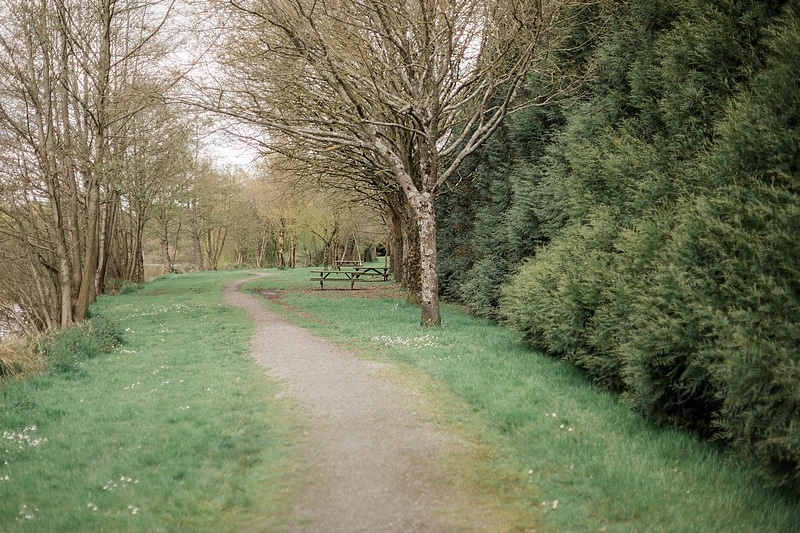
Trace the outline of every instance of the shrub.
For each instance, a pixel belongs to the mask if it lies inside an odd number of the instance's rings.
[[[623,363],[622,375],[625,385],[625,398],[638,410],[656,422],[667,423],[692,429],[709,437],[712,417],[717,407],[717,395],[712,383],[706,355],[716,336],[714,306],[709,302],[715,281],[713,277],[714,260],[701,244],[707,233],[699,220],[691,219],[677,225],[663,242],[663,248],[654,252],[652,261],[633,270],[621,284],[619,294],[627,301],[626,334],[615,349]],[[639,234],[641,239],[647,239],[646,235]]]
[[[652,271],[656,263],[655,258],[671,234],[671,218],[661,213],[664,217],[655,216],[641,221],[631,228],[621,230],[615,241],[615,252],[613,264],[605,272],[606,287],[602,299],[592,318],[591,327],[587,332],[588,343],[592,347],[594,363],[590,365],[594,379],[612,390],[623,392],[627,387],[623,376],[624,358],[619,349],[635,336],[633,325],[640,299],[652,288]]]
[[[631,306],[628,324],[628,339],[617,348],[623,361],[628,400],[650,417],[698,430],[702,434],[727,441],[743,460],[756,463],[771,484],[786,486],[800,492],[800,282],[800,251],[795,240],[800,230],[800,200],[796,192],[753,181],[747,187],[731,186],[698,197],[684,207],[677,226],[655,262],[656,266],[645,279],[650,288],[640,293]]]
[[[80,324],[64,328],[56,331],[43,337],[39,344],[39,348],[46,362],[47,367],[57,372],[77,372],[83,360],[94,358],[109,351],[122,342],[122,335],[118,325],[102,316],[95,316]]]
[[[105,288],[105,294],[117,295],[120,294],[125,294],[130,287],[136,287],[136,284],[133,283],[122,278],[111,278],[106,281]]]
[[[614,250],[615,228],[612,215],[604,213],[595,215],[588,224],[566,228],[556,241],[540,252],[535,260],[527,263],[504,291],[501,312],[507,323],[521,334],[523,341],[532,347],[565,359],[586,370],[592,379],[610,388],[619,388],[619,363],[613,353],[598,353],[590,343],[591,324],[597,310],[607,299],[609,282],[615,270],[616,254]]]
[[[711,301],[718,302],[718,343],[708,357],[722,404],[715,424],[742,457],[764,467],[763,472],[772,483],[790,487],[800,494],[800,310],[800,248],[796,237],[800,234],[800,108],[800,4],[787,2],[782,19],[769,30],[767,66],[730,108],[728,118],[721,124],[719,145],[706,166],[718,182],[729,184],[705,201],[696,203],[693,215],[709,229],[701,242],[713,259],[718,282]]]
[[[800,325],[800,250],[796,241],[800,226],[800,196],[765,184],[745,191],[737,187],[728,189],[728,195],[698,206],[695,213],[708,226],[708,238],[703,241],[718,266],[717,275],[720,281],[710,299],[715,304],[717,342],[709,348],[706,358],[722,403],[715,424],[741,455],[762,465],[768,478],[779,485],[791,485],[800,493]]]
[[[508,280],[513,265],[499,257],[481,259],[474,264],[465,280],[460,287],[460,296],[465,305],[476,315],[492,319],[497,319],[497,309],[502,290],[501,281]]]

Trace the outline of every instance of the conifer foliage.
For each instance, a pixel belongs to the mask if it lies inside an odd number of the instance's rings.
[[[759,466],[768,482],[800,492],[800,155],[800,2],[705,0],[609,2],[604,35],[592,47],[589,58],[595,75],[579,100],[552,106],[547,112],[561,121],[507,120],[506,142],[498,138],[494,145],[509,147],[501,166],[495,152],[484,152],[472,183],[488,193],[472,195],[470,225],[459,226],[460,249],[472,252],[472,261],[447,283],[458,283],[461,298],[475,306],[469,289],[486,273],[484,235],[521,237],[528,244],[517,247],[529,258],[504,287],[502,297],[478,301],[517,329],[525,343],[583,368],[596,382],[621,393],[628,403],[654,421],[685,427],[709,438],[725,440],[741,459]],[[536,145],[535,157],[523,157],[528,145]],[[541,118],[546,110],[538,109],[525,116]],[[511,277],[514,266],[503,266]],[[526,211],[528,218],[511,215]]]

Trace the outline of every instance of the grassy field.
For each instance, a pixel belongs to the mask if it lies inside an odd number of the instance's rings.
[[[124,345],[109,354],[82,362],[78,373],[45,374],[4,386],[0,404],[0,531],[106,532],[143,531],[280,531],[297,487],[293,474],[300,468],[293,451],[294,411],[288,400],[275,399],[276,388],[249,357],[247,344],[252,328],[244,312],[221,305],[221,287],[242,273],[202,273],[162,277],[124,295],[101,298],[92,311],[119,322],[124,330]]]
[[[221,305],[221,286],[246,274],[231,271],[162,277],[122,295],[101,298],[92,311],[122,324],[125,343],[108,355],[82,362],[78,372],[42,375],[3,386],[0,401],[0,531],[281,531],[293,500],[307,476],[293,446],[298,425],[293,404],[247,355],[247,341],[252,329],[243,312]],[[410,384],[433,400],[439,421],[472,442],[483,453],[453,466],[462,484],[515,523],[518,531],[800,532],[800,505],[761,486],[758,480],[710,446],[682,433],[650,427],[610,395],[595,389],[573,368],[521,348],[509,333],[497,325],[468,316],[456,307],[444,307],[442,329],[424,330],[419,325],[419,311],[388,286],[373,283],[360,290],[315,290],[306,270],[278,271],[247,286],[271,292],[267,304],[317,333],[344,344],[362,357],[392,363],[391,378]]]

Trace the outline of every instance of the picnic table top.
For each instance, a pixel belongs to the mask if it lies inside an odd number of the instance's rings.
[[[374,271],[374,272],[383,273],[390,271],[390,267],[386,266],[366,265],[359,266],[351,266],[346,268],[324,269],[310,270],[310,272],[317,273],[335,273],[339,272],[346,273],[362,273]]]
[[[310,270],[311,273],[318,274],[323,277],[342,275],[348,278],[352,277],[356,277],[364,275],[378,275],[384,277],[388,276],[389,271],[389,267],[365,266],[360,267],[355,267],[344,269],[320,270]]]

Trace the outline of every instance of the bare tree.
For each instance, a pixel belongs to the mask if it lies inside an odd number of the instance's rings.
[[[144,282],[144,261],[143,250],[146,224],[155,216],[167,217],[173,204],[187,187],[187,175],[193,163],[189,148],[191,143],[190,117],[184,116],[161,103],[152,102],[126,121],[123,134],[114,136],[111,146],[113,160],[125,162],[115,166],[113,177],[109,181],[109,191],[104,220],[114,218],[113,212],[121,218],[116,235],[118,253],[112,258],[115,262],[114,276],[136,283]],[[103,278],[105,263],[103,259],[97,273]],[[167,246],[162,252],[168,255],[168,236],[162,246]],[[109,255],[101,246],[101,258]],[[169,259],[164,267],[170,271],[171,267]]]
[[[226,19],[227,45],[220,56],[226,75],[223,84],[206,93],[205,106],[255,125],[294,141],[302,151],[324,153],[369,154],[402,194],[402,203],[410,208],[418,232],[421,280],[422,325],[440,326],[437,273],[435,196],[440,187],[457,172],[459,165],[485,141],[503,120],[531,67],[544,63],[554,44],[549,41],[562,18],[560,12],[569,2],[562,0],[422,0],[407,2],[384,0],[229,0],[216,2]]]
[[[162,72],[155,66],[164,59],[164,49],[156,38],[172,8],[172,0],[157,2],[146,0],[0,0],[0,137],[7,155],[2,162],[4,175],[24,177],[25,189],[9,201],[5,190],[0,190],[0,203],[17,228],[14,236],[28,252],[29,260],[41,264],[28,270],[35,285],[48,288],[50,300],[59,302],[58,308],[41,313],[31,311],[27,314],[48,316],[43,328],[82,320],[103,283],[109,245],[117,215],[116,209],[121,192],[118,180],[127,161],[129,143],[122,138],[132,132],[130,120],[161,98],[149,89]],[[26,235],[38,237],[25,244]],[[158,82],[155,86],[164,87],[170,84]]]

